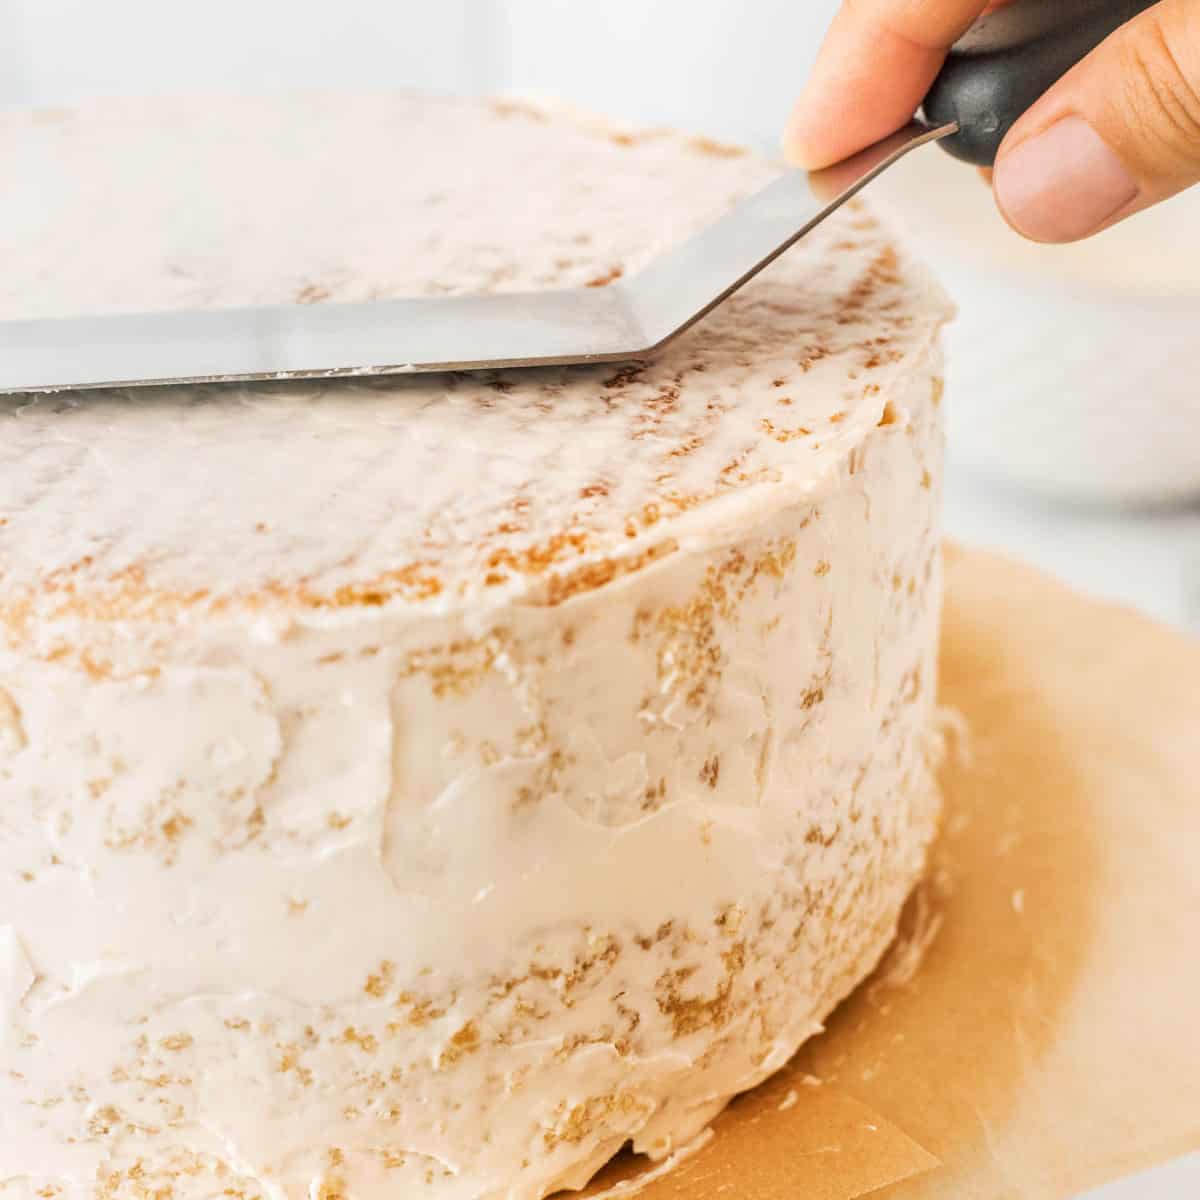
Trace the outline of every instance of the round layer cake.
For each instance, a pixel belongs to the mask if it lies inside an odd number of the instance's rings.
[[[0,1198],[94,1200],[395,1200],[531,1200],[584,1181],[625,1143],[658,1157],[694,1138],[729,1099],[781,1066],[880,958],[922,864],[940,808],[931,766],[939,564],[941,294],[858,204],[830,222],[654,362],[641,366],[3,399],[0,416]],[[165,101],[0,117],[7,183],[0,196],[0,317],[548,287],[611,282],[771,179],[777,168],[755,156],[665,133],[620,132],[510,104],[318,95],[281,100]]]

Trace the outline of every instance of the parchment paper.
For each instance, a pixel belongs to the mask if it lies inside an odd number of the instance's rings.
[[[1119,609],[1084,599],[1037,572],[995,556],[947,549],[948,596],[942,647],[942,697],[970,734],[953,738],[944,774],[948,812],[927,880],[910,901],[900,940],[881,966],[783,1073],[729,1107],[711,1140],[669,1173],[636,1189],[640,1200],[844,1200],[873,1192],[884,1200],[995,1200],[1002,1197],[1063,1197],[1200,1147],[1200,644]],[[615,1163],[589,1194],[639,1176],[640,1163]]]

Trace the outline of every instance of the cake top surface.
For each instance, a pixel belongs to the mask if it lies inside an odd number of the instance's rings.
[[[526,372],[0,398],[0,611],[11,624],[33,614],[168,618],[195,607],[338,612],[388,604],[441,607],[527,597],[553,603],[600,584],[752,505],[812,491],[889,411],[888,396],[948,313],[939,291],[898,252],[867,210],[856,204],[826,224],[649,365]],[[0,116],[7,182],[0,196],[0,319],[282,303],[328,303],[421,294],[601,285],[630,272],[770,180],[779,168],[747,153],[663,132],[624,132],[518,104],[383,94],[113,101],[76,112],[10,112]]]

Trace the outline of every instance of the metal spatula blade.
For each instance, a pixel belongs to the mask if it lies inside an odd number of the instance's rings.
[[[954,155],[980,165],[990,165],[1008,129],[1055,81],[1119,26],[1156,0],[1017,0],[983,19],[953,52],[923,103],[927,123],[917,122],[833,168],[814,174],[788,172],[696,236],[654,261],[637,275],[603,288],[330,305],[0,322],[0,393],[57,391],[110,386],[336,377],[542,365],[631,361],[646,358],[708,313],[891,165],[921,145],[940,141]]]
[[[0,394],[185,383],[343,377],[543,365],[632,361],[648,356],[697,321],[837,209],[880,172],[912,150],[956,131],[952,124],[934,128],[916,123],[837,167],[812,175],[798,170],[786,174],[630,278],[597,288],[333,304],[0,322]]]

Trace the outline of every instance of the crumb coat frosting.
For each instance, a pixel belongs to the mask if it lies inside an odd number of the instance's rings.
[[[660,1159],[688,1142],[729,1099],[778,1068],[879,958],[921,864],[939,809],[930,766],[939,566],[941,295],[858,204],[811,237],[649,366],[0,400],[0,1198],[242,1200],[530,1200],[581,1182],[627,1141]],[[605,283],[771,179],[775,166],[739,152],[669,134],[590,128],[523,106],[384,96],[106,103],[86,112],[0,115],[0,139],[22,167],[0,201],[0,317]],[[119,196],[90,180],[124,178]]]

